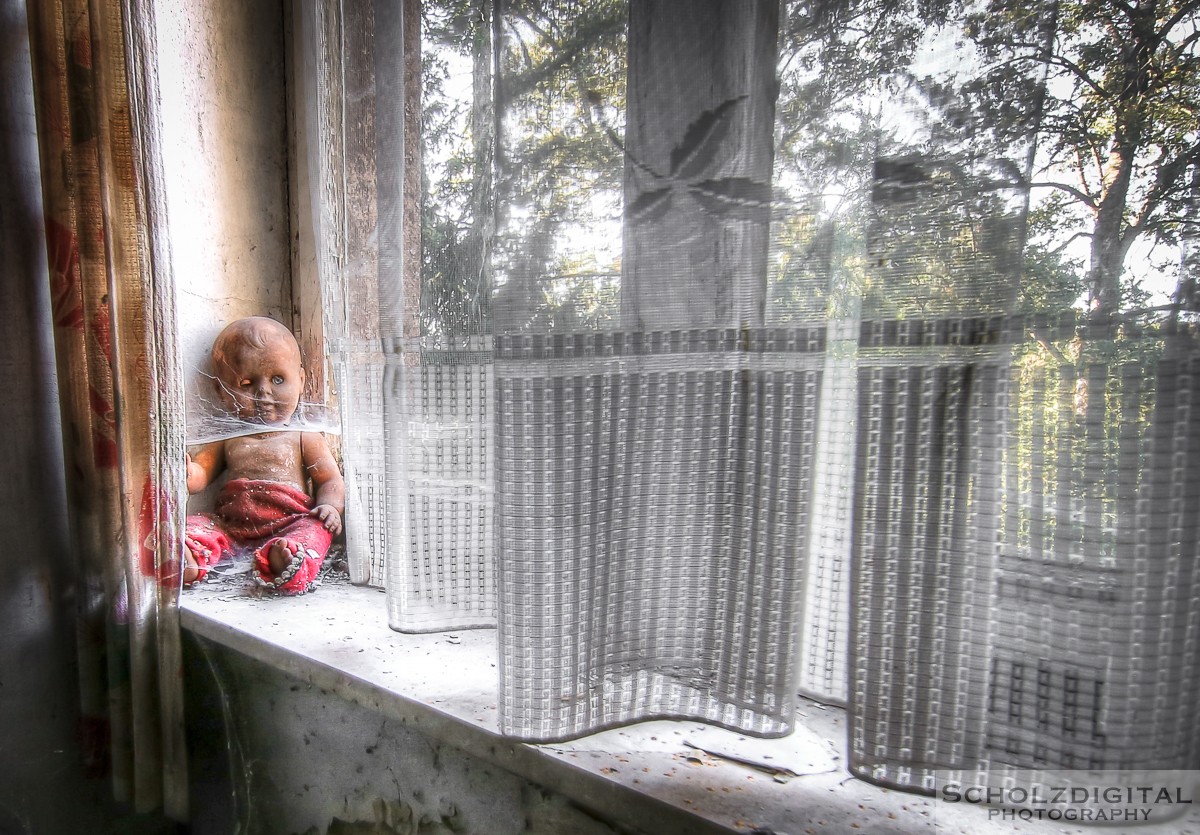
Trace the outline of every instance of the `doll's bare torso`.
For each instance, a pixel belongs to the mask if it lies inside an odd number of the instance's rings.
[[[300,431],[270,432],[228,439],[224,443],[225,468],[230,478],[274,481],[290,485],[307,492],[307,476],[303,462]]]

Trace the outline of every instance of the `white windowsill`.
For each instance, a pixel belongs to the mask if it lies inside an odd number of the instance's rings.
[[[1076,832],[1051,825],[1017,827],[989,820],[985,808],[937,806],[927,797],[887,790],[850,777],[845,768],[845,712],[808,702],[801,705],[798,732],[782,740],[745,740],[737,734],[691,722],[654,721],[608,731],[563,744],[529,745],[500,736],[497,729],[497,650],[495,630],[469,630],[423,635],[401,634],[388,629],[381,591],[330,581],[314,593],[292,598],[257,598],[238,585],[218,581],[184,593],[181,605],[182,628],[403,723],[425,734],[554,791],[620,825],[654,833],[763,832],[791,835],[808,833],[1017,832]],[[783,779],[707,750],[737,755],[747,751],[762,763],[781,763],[800,775]]]

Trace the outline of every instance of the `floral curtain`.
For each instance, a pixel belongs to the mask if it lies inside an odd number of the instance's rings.
[[[132,802],[137,811],[162,810],[182,821],[187,811],[178,602],[183,483],[183,417],[172,280],[162,269],[169,260],[153,219],[161,219],[162,207],[154,178],[153,66],[145,39],[155,30],[146,5],[82,0],[31,2],[29,9],[55,340],[76,570],[79,672],[86,755],[93,774],[110,773],[116,800]]]

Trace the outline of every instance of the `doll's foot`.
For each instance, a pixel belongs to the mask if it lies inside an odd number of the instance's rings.
[[[308,590],[311,586],[316,573],[313,560],[308,557],[315,557],[315,552],[305,549],[302,544],[290,539],[282,538],[268,543],[257,552],[255,558],[255,577],[260,586],[286,594],[295,594]],[[319,568],[319,561],[315,562]]]
[[[267,560],[270,572],[275,577],[282,575],[291,565],[300,549],[298,545],[286,539],[279,539],[270,545],[267,555]]]
[[[204,579],[207,575],[207,571],[197,559],[190,547],[184,549],[183,586],[190,586]]]
[[[185,564],[183,570],[183,581],[185,585],[191,585],[196,582],[200,574],[199,566],[195,559],[190,551],[185,550]]]

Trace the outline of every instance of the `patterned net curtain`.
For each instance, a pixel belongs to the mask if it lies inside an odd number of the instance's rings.
[[[153,50],[143,38],[154,30],[151,9],[146,4],[66,1],[30,4],[29,12],[59,388],[61,397],[78,605],[78,646],[85,754],[94,773],[111,775],[116,799],[132,803],[138,812],[160,808],[178,820],[186,820],[188,800],[182,717],[182,674],[177,608],[183,504],[183,413],[173,285],[162,269],[169,257],[155,221],[162,219],[161,191],[156,188]]]
[[[1195,466],[1195,142],[1175,118],[1197,103],[1191,20],[1164,10],[1149,31],[1120,18],[1114,31],[1145,61],[1125,63],[1072,27],[1085,2],[938,4],[691,2],[566,0],[548,5],[424,3],[420,45],[408,41],[406,70],[425,60],[419,84],[376,61],[375,102],[387,77],[423,119],[418,133],[405,121],[403,166],[382,139],[371,147],[379,190],[377,383],[349,414],[384,415],[364,437],[378,451],[370,536],[387,554],[390,622],[403,630],[499,624],[503,731],[525,739],[554,740],[649,716],[694,717],[765,736],[788,731],[797,692],[848,705],[852,773],[904,789],[931,790],[936,772],[1141,765],[1197,766]],[[396,178],[422,174],[422,205],[410,205]],[[1138,255],[1153,242],[1183,258]],[[1116,88],[1143,98],[1118,102]]]
[[[496,517],[501,658],[501,728],[507,734],[534,740],[559,739],[649,717],[693,718],[763,736],[786,734],[794,718],[801,571],[807,542],[818,398],[824,361],[825,327],[822,321],[769,328],[765,318],[778,6],[772,3],[697,2],[683,15],[669,3],[566,3],[547,27],[574,47],[575,73],[597,85],[574,98],[534,79],[549,70],[520,51],[536,31],[517,22],[499,52],[504,166],[529,178],[508,187],[512,207],[498,226],[495,303]],[[607,162],[583,193],[570,190],[571,166],[589,152]],[[568,249],[612,238],[608,263],[587,263]]]
[[[1161,9],[1151,25],[1118,14],[1109,35],[1124,43],[1120,56],[1095,51],[1092,34],[1066,25],[1083,5],[1059,1],[1021,12],[1003,1],[968,8],[949,20],[918,6],[880,26],[912,49],[872,90],[883,105],[872,115],[876,147],[860,181],[863,230],[853,485],[849,709],[851,772],[879,783],[929,792],[951,773],[999,786],[1019,771],[1193,769],[1197,766],[1197,544],[1192,511],[1200,497],[1193,461],[1200,432],[1193,413],[1197,348],[1189,241],[1195,222],[1196,148],[1174,137],[1163,101],[1197,100],[1197,76],[1150,77],[1196,27]],[[861,8],[849,7],[809,21],[827,58],[853,40]],[[1153,242],[1167,246],[1169,260],[1130,255]],[[913,41],[903,28],[916,24],[923,34]],[[831,21],[845,34],[821,31]]]
[[[304,100],[310,103],[314,129],[305,160],[316,226],[320,322],[343,429],[343,460],[347,478],[347,545],[352,580],[385,589],[389,625],[401,632],[495,626],[491,403],[492,353],[486,274],[489,257],[491,192],[473,192],[464,226],[436,230],[453,236],[454,257],[422,259],[422,175],[420,3],[410,2],[307,7],[295,23]],[[491,154],[489,140],[479,138],[478,158]],[[480,54],[490,68],[490,50],[485,43]],[[436,234],[426,233],[426,249],[435,245]],[[488,120],[476,113],[472,123],[478,128]]]
[[[519,42],[537,33],[497,4],[423,4],[423,20],[395,9],[319,10],[303,37],[327,128],[314,165],[324,237],[326,336],[344,423],[350,548],[358,580],[386,586],[390,624],[404,632],[500,625],[505,732],[532,739],[558,738],[649,715],[690,715],[768,735],[787,731],[793,711],[800,556],[807,538],[809,479],[825,335],[823,322],[769,329],[764,318],[777,12],[772,4],[711,4],[689,30],[706,37],[677,57],[703,68],[707,48],[724,48],[744,72],[714,75],[660,122],[674,94],[655,83],[669,42],[636,44],[628,37],[630,8],[608,1],[554,5],[544,10],[555,36],[531,52]],[[641,138],[623,138],[626,50],[650,63],[636,92]],[[560,250],[571,235],[640,254],[594,262]],[[660,241],[680,237],[671,268],[655,262]],[[641,205],[623,230],[622,200]]]

